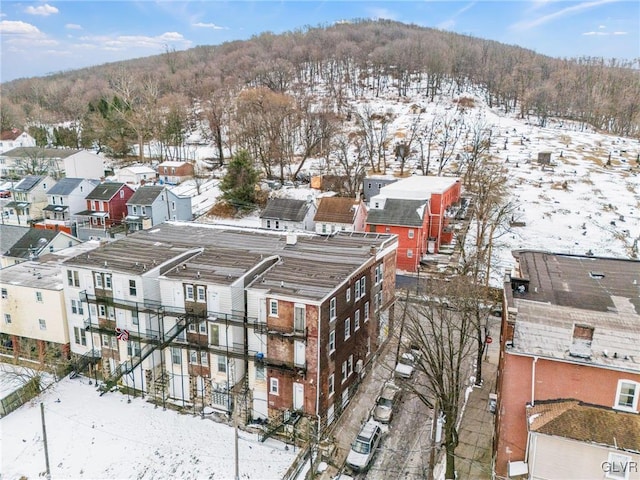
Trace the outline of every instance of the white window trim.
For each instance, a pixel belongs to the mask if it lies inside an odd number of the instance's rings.
[[[328,378],[328,392],[329,392],[328,396],[329,398],[334,395],[335,391],[335,378],[334,374],[331,374]]]
[[[278,301],[274,299],[270,299],[269,302],[269,316],[272,317],[278,317]]]
[[[194,294],[195,296],[195,291],[193,285],[186,285],[185,288],[185,299],[188,300],[192,301],[195,299]]]
[[[279,379],[277,378],[270,378],[269,381],[269,393],[272,395],[278,395],[279,397]]]
[[[335,346],[335,330],[331,330],[329,333],[329,352],[330,354],[334,353],[336,349]],[[332,343],[331,339],[333,335],[333,341]],[[333,342],[333,346],[332,344]]]
[[[345,341],[349,339],[351,336],[351,321],[350,317],[346,319],[344,323],[344,339]]]
[[[337,317],[337,302],[336,297],[333,297],[330,301],[330,310],[329,308],[330,316],[330,321],[335,321]]]
[[[619,379],[618,382],[615,399],[615,403],[613,406],[614,409],[624,411],[638,413],[638,406],[640,395],[640,383],[632,380],[626,379]],[[632,407],[628,407],[619,405],[619,402],[623,383],[631,384],[635,386],[633,401]]]

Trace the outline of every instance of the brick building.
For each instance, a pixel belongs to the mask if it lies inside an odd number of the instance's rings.
[[[601,466],[612,458],[625,458],[630,462],[637,460],[639,437],[630,438],[623,425],[637,424],[640,389],[640,320],[640,261],[522,251],[516,253],[517,267],[507,278],[505,286],[505,306],[502,326],[496,413],[495,467],[498,477],[528,475],[532,478],[604,478]],[[594,461],[576,463],[569,459],[582,456]]]

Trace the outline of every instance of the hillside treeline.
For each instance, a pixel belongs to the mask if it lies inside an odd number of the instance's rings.
[[[229,42],[218,46],[202,46],[179,52],[169,48],[161,55],[70,71],[43,77],[16,80],[2,85],[1,121],[3,130],[9,127],[72,121],[71,132],[58,132],[70,142],[86,147],[88,142],[122,154],[130,143],[143,144],[151,138],[168,137],[161,140],[170,145],[176,145],[185,123],[194,123],[193,112],[197,112],[208,121],[212,138],[223,158],[223,142],[243,144],[230,125],[250,127],[255,120],[249,113],[259,110],[262,117],[285,115],[294,110],[310,117],[318,98],[324,99],[323,111],[338,116],[349,113],[347,100],[392,91],[400,98],[422,96],[431,100],[442,94],[456,95],[471,87],[481,89],[489,105],[544,125],[548,117],[565,118],[596,129],[623,136],[640,137],[640,71],[635,64],[597,58],[563,59],[550,58],[522,48],[462,35],[390,21],[363,20],[323,27],[307,28],[279,35],[264,33],[249,40]],[[241,93],[251,88],[268,90],[243,99]],[[315,115],[307,128],[322,128],[322,120]]]

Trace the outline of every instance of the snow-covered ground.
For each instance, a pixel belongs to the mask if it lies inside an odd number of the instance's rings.
[[[235,475],[234,428],[205,418],[162,409],[137,397],[127,404],[127,396],[116,392],[100,396],[86,378],[71,379],[67,377],[38,397],[0,420],[0,468],[2,479],[39,478],[46,470],[40,408],[39,403],[44,402],[47,438],[51,475],[53,479],[198,479],[233,479]],[[294,460],[295,452],[280,442],[269,438],[262,444],[255,434],[239,431],[239,476],[243,479],[280,479]]]

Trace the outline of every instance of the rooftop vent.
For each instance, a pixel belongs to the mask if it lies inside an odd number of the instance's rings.
[[[601,279],[605,278],[605,274],[602,272],[595,271],[591,271],[590,270],[589,275],[592,279]]]

